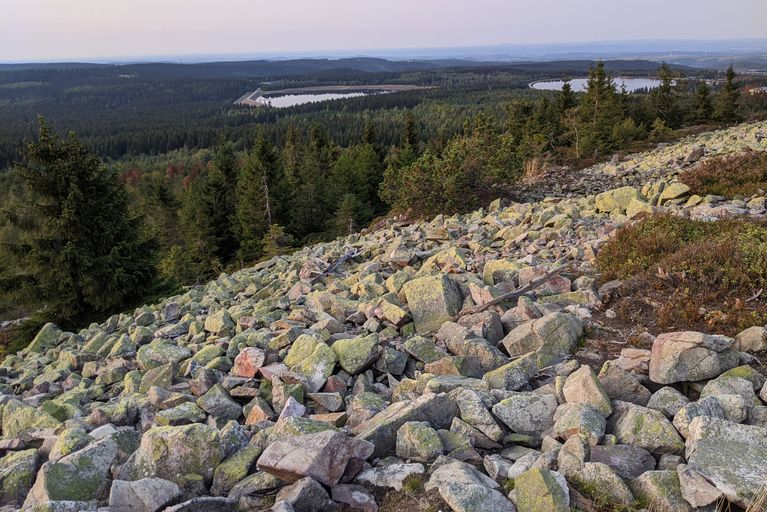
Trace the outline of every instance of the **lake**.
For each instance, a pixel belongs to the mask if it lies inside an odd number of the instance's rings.
[[[285,108],[303,104],[342,99],[365,96],[371,94],[363,92],[349,92],[347,93],[332,93],[300,94],[291,94],[267,97],[261,96],[256,101],[261,104],[277,108]]]
[[[619,91],[623,84],[630,93],[640,89],[651,89],[657,87],[660,83],[658,79],[642,78],[614,78],[614,80]],[[538,90],[544,90],[557,91],[561,90],[564,84],[564,80],[544,80],[535,82],[529,86]],[[582,92],[586,90],[587,78],[577,78],[570,80],[570,85],[575,92]]]

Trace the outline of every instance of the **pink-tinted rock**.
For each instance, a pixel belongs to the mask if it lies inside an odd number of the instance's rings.
[[[264,363],[266,358],[266,354],[263,350],[256,347],[247,347],[240,352],[234,361],[234,365],[230,373],[234,376],[240,377],[253,378]]]
[[[304,477],[308,476],[328,486],[335,486],[348,469],[359,469],[364,461],[373,453],[374,447],[372,443],[359,439],[348,437],[338,432],[329,430],[321,432],[293,437],[279,440],[269,445],[258,460],[257,465],[260,470],[265,471],[287,482],[294,482]]]

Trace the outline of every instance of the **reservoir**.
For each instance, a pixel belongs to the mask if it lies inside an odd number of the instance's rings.
[[[624,84],[628,92],[633,92],[642,89],[651,89],[656,87],[660,84],[660,80],[649,78],[629,78],[619,77],[614,79],[615,85],[619,91]],[[530,84],[531,89],[557,91],[561,90],[564,84],[564,80],[542,80]],[[586,78],[576,78],[569,81],[574,92],[581,92],[585,91],[588,79]]]

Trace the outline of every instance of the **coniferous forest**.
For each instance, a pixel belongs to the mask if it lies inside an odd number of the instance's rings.
[[[580,166],[678,137],[702,125],[710,127],[761,116],[767,107],[766,95],[744,95],[743,86],[760,81],[748,76],[640,62],[572,62],[509,66],[447,63],[365,64],[375,69],[332,68],[309,62],[270,66],[207,65],[77,66],[0,69],[0,233],[0,320],[32,315],[39,322],[52,320],[63,326],[78,325],[172,289],[201,282],[221,272],[252,264],[312,241],[328,239],[363,229],[377,218],[393,212],[413,217],[468,211],[513,191],[517,179],[546,165]],[[285,109],[234,106],[232,101],[250,89],[337,84],[414,84],[425,89],[306,104]],[[537,91],[527,84],[542,78],[588,76],[586,91]],[[616,75],[658,78],[658,88],[629,92],[616,86]]]

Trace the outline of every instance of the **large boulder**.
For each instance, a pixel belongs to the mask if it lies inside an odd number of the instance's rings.
[[[339,365],[345,371],[351,375],[355,375],[361,373],[372,365],[378,357],[379,349],[379,337],[376,332],[367,336],[348,339],[341,339],[332,344],[332,348],[338,358]]]
[[[654,455],[658,456],[669,453],[674,454],[681,454],[684,449],[684,442],[669,420],[659,411],[640,406],[627,402],[615,401],[614,406],[614,413],[610,418],[608,431],[616,436],[619,443],[634,445],[646,450]]]
[[[424,421],[430,423],[434,429],[448,429],[457,412],[457,407],[455,403],[447,394],[427,394],[411,401],[406,400],[393,403],[385,409],[360,425],[353,430],[357,438],[371,442],[375,446],[373,454],[376,458],[385,456],[395,451],[397,432],[407,421]]]
[[[30,490],[35,480],[38,457],[38,451],[35,449],[29,449],[15,452],[10,452],[0,459],[0,505],[11,505],[15,506],[20,505],[22,501]]]
[[[686,444],[686,455],[689,467],[695,470],[725,495],[728,500],[744,508],[763,490],[767,476],[767,429],[755,426],[743,425],[708,416],[698,416],[689,424],[689,432]]]
[[[663,333],[656,337],[652,347],[649,374],[651,381],[661,384],[669,384],[686,381],[697,381],[716,377],[725,371],[735,367],[739,364],[739,356],[737,351],[733,350],[734,340],[726,336],[712,335],[690,331]]]
[[[559,404],[555,396],[528,392],[513,393],[507,398],[496,404],[492,408],[493,414],[514,432],[521,434],[540,436],[554,425],[554,414]]]
[[[36,353],[43,352],[58,345],[60,338],[63,333],[55,324],[49,322],[45,324],[32,341],[26,348],[27,352]]]
[[[487,511],[514,512],[515,508],[511,502],[497,490],[499,486],[496,482],[473,467],[463,462],[452,462],[440,466],[433,472],[429,480],[423,488],[428,491],[436,488],[440,495],[454,512],[483,512]]]
[[[636,188],[629,186],[623,187],[607,191],[596,195],[595,200],[595,206],[598,211],[608,213],[616,212],[617,213],[625,213],[628,206],[633,199],[640,199],[640,195]]]
[[[398,457],[419,462],[428,462],[432,461],[442,454],[444,449],[443,444],[436,430],[431,427],[427,422],[416,422],[406,422],[397,432],[396,447],[396,453]]]
[[[24,509],[33,508],[38,505],[50,501],[93,501],[106,499],[109,493],[112,466],[117,460],[120,450],[118,445],[110,436],[94,442],[79,450],[55,462],[44,463],[38,474],[34,485],[30,491],[24,503]]]
[[[444,275],[437,275],[418,278],[406,283],[402,289],[407,302],[415,325],[416,331],[420,334],[435,332],[446,322],[451,321],[460,311],[462,304],[460,289],[456,283]]]
[[[374,445],[366,441],[349,437],[334,431],[327,431],[287,438],[276,441],[268,446],[258,460],[257,465],[260,470],[265,471],[287,482],[293,482],[308,476],[328,486],[336,485],[345,473],[353,477],[362,467],[362,463],[373,453]]]
[[[612,408],[610,398],[597,378],[591,368],[587,365],[583,365],[577,370],[568,376],[564,384],[562,391],[567,403],[583,403],[591,406],[600,412],[603,416],[608,417],[612,412]]]
[[[175,483],[183,487],[190,476],[201,477],[207,486],[211,483],[215,468],[224,459],[225,449],[217,430],[201,423],[192,425],[154,427],[143,434],[138,451],[134,452],[119,472],[119,479],[136,480],[149,477],[158,477]]]
[[[109,498],[109,512],[157,512],[172,502],[182,494],[178,485],[172,482],[158,478],[147,478],[134,481],[113,480]]]
[[[501,342],[509,354],[514,357],[535,351],[537,355],[537,364],[541,367],[545,367],[560,361],[573,353],[579,340],[583,334],[583,322],[577,317],[567,313],[551,313],[538,319],[525,322],[510,332]]]
[[[516,495],[516,504],[518,512],[569,512],[569,489],[566,481],[562,475],[544,468],[536,467],[524,473],[515,479],[514,491]]]

